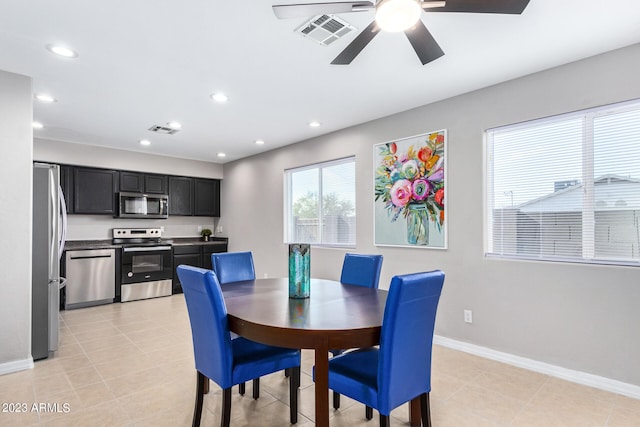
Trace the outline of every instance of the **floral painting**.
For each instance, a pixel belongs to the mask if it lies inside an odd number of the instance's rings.
[[[374,145],[374,190],[375,194],[374,205],[375,212],[374,223],[375,245],[386,245],[446,249],[446,243],[446,129],[416,136]]]

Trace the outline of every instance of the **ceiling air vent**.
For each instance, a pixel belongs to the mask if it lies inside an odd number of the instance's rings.
[[[148,130],[159,133],[163,134],[167,134],[171,135],[176,133],[180,130],[178,129],[174,129],[169,127],[157,125],[151,126]]]
[[[332,15],[318,15],[303,24],[294,31],[304,36],[311,39],[323,45],[328,45],[347,34],[355,30],[355,28],[343,20]]]

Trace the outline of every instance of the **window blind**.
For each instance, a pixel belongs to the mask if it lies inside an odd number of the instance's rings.
[[[589,262],[620,264],[638,264],[640,259],[640,102],[636,100],[488,130],[486,134],[487,184],[486,194],[487,218],[487,255],[527,258],[556,261]]]

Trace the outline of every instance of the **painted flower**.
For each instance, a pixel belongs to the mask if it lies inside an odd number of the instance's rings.
[[[391,199],[392,203],[396,206],[401,207],[405,206],[410,200],[412,195],[411,182],[405,179],[396,181],[392,187],[390,192],[391,194]]]
[[[437,203],[441,206],[444,206],[444,188],[440,188],[440,189],[436,191],[434,198]]]
[[[429,191],[431,187],[430,183],[424,179],[418,179],[413,182],[412,189],[413,199],[417,201],[421,201],[427,198]]]
[[[424,163],[426,163],[432,156],[432,151],[429,147],[425,146],[420,149],[418,153],[418,158]]]
[[[397,150],[397,144],[394,142],[393,142],[389,144],[389,149],[390,153],[395,154]]]
[[[419,173],[420,170],[418,164],[416,160],[409,160],[404,163],[402,167],[402,171],[404,175],[407,179],[412,179],[416,177]]]

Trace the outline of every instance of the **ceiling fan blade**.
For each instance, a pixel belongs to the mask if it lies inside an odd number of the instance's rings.
[[[334,14],[372,10],[375,9],[375,4],[373,1],[363,1],[332,2],[324,3],[312,3],[300,4],[278,5],[273,5],[272,9],[277,18],[281,19],[303,17],[310,17],[325,14]]]
[[[446,3],[444,7],[436,8],[432,9],[428,8],[425,9],[426,12],[456,12],[479,13],[513,14],[521,14],[527,6],[530,0],[446,0]]]
[[[433,61],[444,55],[444,53],[434,38],[420,19],[414,28],[404,31],[412,46],[423,65]]]
[[[423,0],[421,6],[424,9],[437,8],[441,8],[445,7],[446,3],[446,1],[427,0]]]
[[[375,21],[371,22],[362,32],[330,63],[334,65],[349,65],[353,60],[379,32],[379,28],[377,26]]]

